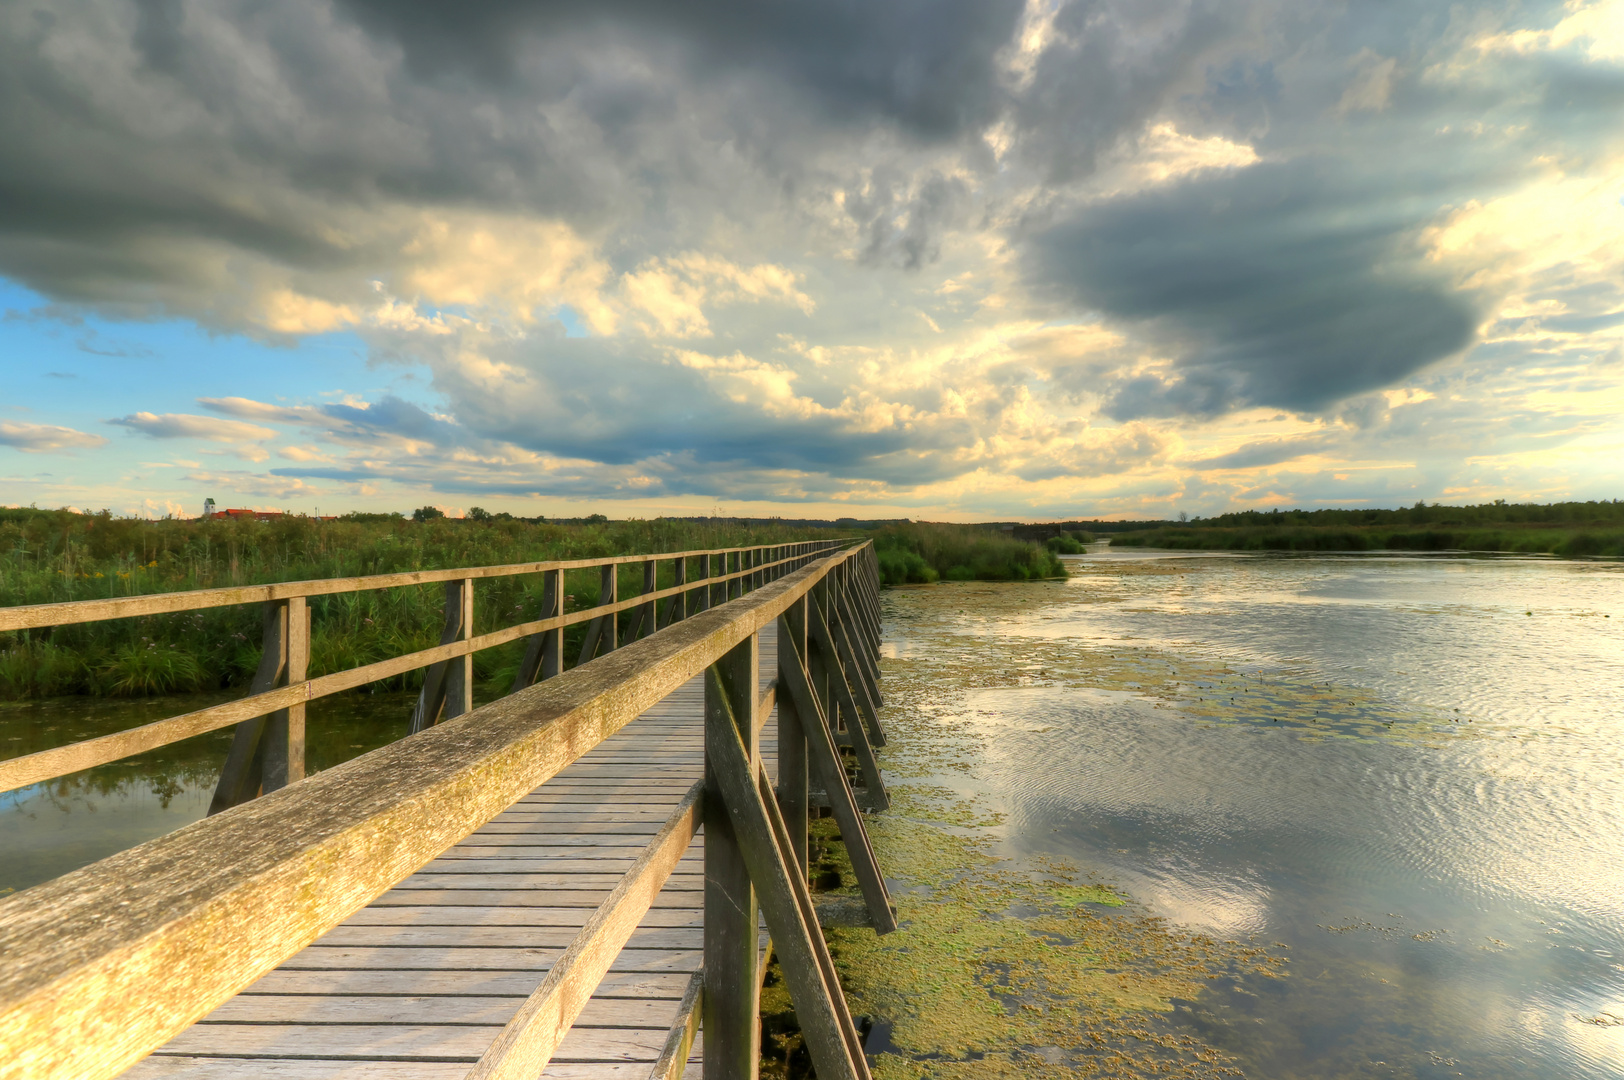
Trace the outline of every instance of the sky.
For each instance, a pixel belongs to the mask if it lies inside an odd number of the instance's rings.
[[[0,17],[0,504],[195,516],[204,502],[309,513],[478,507],[528,516],[705,514],[987,520],[1209,515],[1233,509],[1616,498],[1624,488],[1624,0],[1554,3],[1278,0],[687,0],[464,0],[15,0]]]

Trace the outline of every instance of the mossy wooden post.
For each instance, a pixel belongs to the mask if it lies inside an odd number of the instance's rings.
[[[758,662],[757,636],[753,634],[713,665],[718,678],[707,678],[705,696],[706,750],[704,945],[703,1073],[707,1080],[756,1080],[759,1063],[758,911],[755,890],[713,769],[719,738],[742,740],[752,768],[761,760],[754,716]]]
[[[778,800],[800,872],[805,876],[809,867],[808,818],[809,801],[807,755],[807,740],[793,696],[786,691],[777,695],[778,731]],[[806,655],[806,601],[804,597],[779,617],[779,687],[788,687],[789,679],[781,671],[785,664],[799,664],[798,657]]]
[[[305,774],[306,706],[301,702],[275,712],[268,717],[265,734],[262,792],[268,793],[303,779]],[[305,597],[295,597],[286,602],[285,666],[280,685],[302,682],[307,678],[310,643],[311,611]]]
[[[256,797],[261,789],[264,767],[264,735],[268,717],[260,716],[238,723],[208,813],[212,815]],[[259,666],[249,689],[249,695],[262,693],[285,684],[288,663],[290,606],[297,600],[302,614],[306,605],[303,597],[266,603],[263,613],[262,650]]]
[[[707,582],[696,590],[699,602],[697,609],[689,608],[690,614],[707,610],[712,606],[714,585],[707,581],[712,575],[712,557],[708,552],[699,556],[698,580]]]

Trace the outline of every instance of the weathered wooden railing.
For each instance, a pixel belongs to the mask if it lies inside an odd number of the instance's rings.
[[[517,690],[563,671],[564,628],[583,622],[589,624],[577,664],[713,606],[849,541],[827,540],[780,545],[426,571],[224,588],[0,609],[0,632],[180,612],[256,602],[265,603],[262,660],[246,697],[127,730],[0,762],[0,793],[117,760],[234,724],[238,725],[209,812],[214,813],[304,777],[305,704],[423,668],[428,668],[412,719],[413,733],[473,709],[473,653],[528,637],[528,647],[512,689]],[[311,679],[306,678],[311,638],[309,597],[439,583],[446,583],[445,625],[440,646]],[[476,580],[543,574],[542,618],[476,636],[472,632]],[[599,604],[566,614],[564,574],[578,570],[599,571]],[[630,564],[642,569],[642,593],[619,600],[619,570]],[[673,585],[657,589],[658,563],[671,562]],[[618,622],[622,612],[633,612],[623,632]]]
[[[705,774],[468,1075],[532,1079],[539,1074],[701,825],[705,831],[704,967],[652,1076],[676,1077],[702,1015],[705,1080],[754,1078],[759,1058],[757,915],[764,916],[818,1075],[826,1080],[868,1080],[868,1067],[817,922],[807,883],[806,817],[813,797],[833,808],[876,931],[894,929],[895,918],[840,751],[849,742],[871,806],[886,801],[871,749],[878,740],[878,576],[872,546],[784,550],[705,581],[702,587],[752,592],[672,623],[603,656],[437,726],[0,902],[0,1078],[98,1078],[116,1075],[446,850],[700,672],[705,672]],[[454,661],[524,634],[557,635],[567,620],[555,617],[416,653],[400,661]],[[246,698],[249,710],[286,709],[340,684],[308,679]],[[757,632],[778,620],[778,673],[766,696],[757,698]],[[759,753],[759,720],[776,704],[779,720],[779,780],[772,790]],[[239,596],[280,605],[341,588],[313,582],[265,587],[281,595]],[[599,618],[685,594],[672,588],[601,606]],[[541,675],[558,637],[534,643]]]

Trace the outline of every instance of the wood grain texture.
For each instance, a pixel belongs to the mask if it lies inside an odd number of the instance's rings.
[[[631,938],[658,892],[699,829],[704,783],[697,782],[615,889],[591,917],[537,989],[492,1042],[469,1075],[469,1080],[529,1080],[544,1068],[562,1044],[604,973]],[[693,938],[692,929],[663,932]]]

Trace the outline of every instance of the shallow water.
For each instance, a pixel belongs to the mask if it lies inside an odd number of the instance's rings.
[[[133,757],[0,795],[0,895],[32,886],[203,818],[233,735],[230,727]],[[134,700],[71,698],[0,704],[0,758],[9,758],[119,731],[238,696],[223,694]],[[406,735],[415,694],[382,692],[374,694],[343,694],[307,705],[307,772],[315,773]]]
[[[1155,556],[1100,553],[1075,559],[1065,585],[947,585],[886,592],[888,653],[896,664],[956,650],[1008,657],[1012,676],[944,698],[940,720],[981,735],[973,780],[1007,816],[1002,849],[1020,862],[1059,858],[1099,874],[1178,928],[1288,947],[1290,977],[1223,980],[1176,1006],[1170,1024],[1223,1051],[1251,1078],[1624,1076],[1624,568],[1616,564],[1451,558]]]

